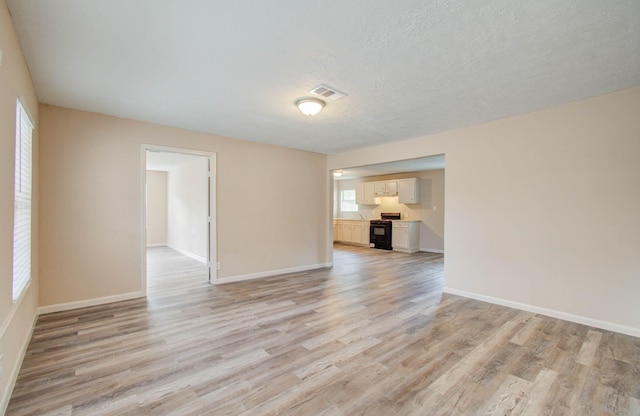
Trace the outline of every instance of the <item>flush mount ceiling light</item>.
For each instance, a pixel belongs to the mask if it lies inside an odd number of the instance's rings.
[[[342,176],[343,172],[342,170],[337,170],[333,172],[333,176],[335,177],[339,177]]]
[[[296,105],[303,114],[310,116],[316,115],[321,111],[325,104],[324,101],[318,99],[312,98],[303,98],[296,101]]]

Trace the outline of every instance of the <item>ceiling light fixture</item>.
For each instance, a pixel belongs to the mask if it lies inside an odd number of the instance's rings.
[[[325,102],[321,100],[313,98],[303,98],[296,101],[296,105],[303,114],[310,116],[316,115],[321,111],[325,104]]]
[[[342,170],[337,170],[333,172],[333,176],[335,177],[339,177],[342,176],[343,172]]]

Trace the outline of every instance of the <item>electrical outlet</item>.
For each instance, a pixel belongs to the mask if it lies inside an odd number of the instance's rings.
[[[221,263],[219,262],[217,262],[217,270],[220,270],[221,268]]]
[[[436,208],[438,207],[434,206],[432,208],[434,212],[438,209]]]

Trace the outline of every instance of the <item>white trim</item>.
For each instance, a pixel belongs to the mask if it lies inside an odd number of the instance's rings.
[[[38,308],[37,313],[39,315],[75,309],[106,304],[121,301],[145,297],[141,291],[133,292],[97,298],[52,305],[43,306]]]
[[[0,414],[4,415],[6,411],[19,374],[19,372],[22,366],[24,358],[30,342],[32,338],[36,323],[39,316],[37,310],[33,318],[28,334],[23,340],[17,357],[9,374],[7,382],[0,403]]]
[[[275,270],[263,272],[253,273],[242,275],[233,276],[225,278],[219,278],[216,282],[216,284],[223,284],[255,279],[267,277],[271,277],[286,274],[332,267],[334,263],[322,263],[320,264],[309,265],[283,269]]]
[[[146,245],[147,239],[147,235],[146,224],[147,220],[146,216],[147,202],[146,175],[147,171],[146,166],[146,161],[147,147],[142,143],[140,154],[140,168],[141,168],[139,189],[140,195],[140,230],[141,240],[140,263],[141,267],[140,286],[140,290],[143,296],[146,297],[147,291],[147,249]]]
[[[189,252],[185,250],[169,245],[166,246],[186,256],[196,260],[202,263],[206,264],[207,262],[206,258],[197,255]]]
[[[151,243],[146,245],[147,248],[156,247],[167,247],[167,244],[165,243]]]
[[[26,104],[26,100],[22,95],[18,95],[17,98],[24,110],[31,125],[34,130],[36,129],[36,125],[27,105]]]
[[[636,337],[640,337],[640,328],[635,328],[606,321],[586,317],[565,312],[540,307],[508,300],[456,289],[448,287],[444,287],[443,292],[464,297],[513,308],[538,314],[560,319],[585,325],[628,335]]]
[[[208,252],[207,254],[210,260],[208,267],[211,282],[215,283],[218,278],[218,257],[217,216],[217,185],[218,181],[217,176],[217,168],[218,164],[217,159],[217,153],[211,152],[209,156],[209,170],[208,174],[209,178],[209,210],[208,215],[209,231]]]
[[[394,247],[392,251],[407,253],[411,254],[420,251],[419,249],[414,249],[402,247]]]
[[[5,319],[0,327],[0,340],[4,338],[5,332],[9,326],[12,322],[15,314],[26,294],[29,290],[31,286],[33,280],[31,278],[20,295],[13,303],[8,315]]]
[[[15,303],[26,290],[33,276],[33,253],[34,205],[33,201],[35,192],[33,169],[34,162],[33,151],[33,134],[34,126],[23,102],[18,96],[16,104],[15,148],[14,157],[15,164],[14,169],[14,191],[13,198],[14,214],[12,240],[13,253],[12,266],[12,299]]]
[[[444,254],[444,250],[435,249],[425,248],[420,248],[419,252],[428,252],[435,253]]]

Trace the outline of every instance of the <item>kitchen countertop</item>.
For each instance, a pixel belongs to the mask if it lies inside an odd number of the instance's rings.
[[[334,220],[351,221],[364,221],[379,220],[379,218],[367,218],[363,219],[353,218],[334,218]],[[393,220],[391,221],[402,222],[421,222],[421,220],[419,219],[402,219],[400,220]]]

